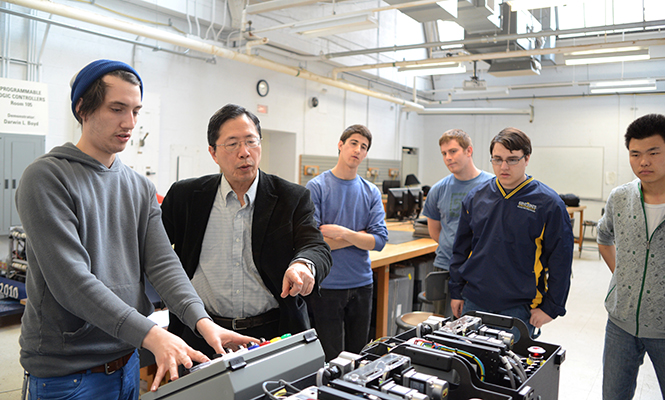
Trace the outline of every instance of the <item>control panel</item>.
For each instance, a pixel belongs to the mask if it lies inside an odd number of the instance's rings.
[[[311,329],[294,335],[286,335],[230,353],[193,367],[186,375],[161,387],[157,391],[147,393],[141,396],[142,400],[163,399],[205,399],[212,398],[222,400],[246,400],[264,394],[264,383],[271,381],[291,381],[313,373],[324,366],[324,353],[315,331]]]

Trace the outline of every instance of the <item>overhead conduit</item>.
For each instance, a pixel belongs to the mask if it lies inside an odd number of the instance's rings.
[[[152,39],[200,52],[252,65],[288,75],[324,84],[404,106],[405,111],[414,111],[420,114],[527,114],[532,116],[532,111],[528,109],[489,109],[485,108],[471,109],[465,109],[445,108],[426,108],[420,104],[371,90],[352,84],[343,82],[312,73],[306,70],[289,66],[254,56],[233,51],[198,40],[162,31],[157,29],[119,20],[76,8],[52,2],[48,0],[4,0],[9,3],[80,21],[85,22]]]

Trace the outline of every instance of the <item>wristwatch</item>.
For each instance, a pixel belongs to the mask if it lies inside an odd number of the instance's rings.
[[[299,262],[305,264],[310,270],[313,276],[316,277],[316,268],[315,263],[307,259],[303,258],[298,258],[294,260],[289,264],[289,268],[293,263]]]

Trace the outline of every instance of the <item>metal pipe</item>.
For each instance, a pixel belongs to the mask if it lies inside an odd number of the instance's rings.
[[[246,43],[246,53],[247,55],[251,55],[251,53],[252,47],[267,44],[269,40],[265,37],[261,37],[253,40],[249,39]]]
[[[35,81],[34,59],[34,55],[36,46],[36,24],[33,20],[29,20],[27,25],[27,46],[26,59],[28,64],[26,70],[26,79],[29,81]],[[34,12],[32,9],[30,13]]]
[[[253,31],[253,32],[258,33],[288,28],[292,28],[299,24],[306,22],[324,22],[332,17],[338,18],[356,15],[360,15],[375,12],[379,12],[398,9],[414,7],[432,4],[442,1],[440,0],[419,0],[411,2],[391,5],[388,6],[365,9],[339,14],[335,14],[328,16],[313,19],[305,21],[298,21],[274,26]]]
[[[427,114],[440,114],[446,109],[426,109],[423,105],[385,94],[377,92],[355,85],[314,74],[301,68],[295,68],[257,57],[235,52],[196,40],[161,31],[156,29],[105,17],[94,13],[59,4],[53,3],[47,0],[10,0],[11,3],[57,15],[114,29],[165,42],[189,49],[253,65],[289,75],[313,81],[404,106],[410,111]],[[444,113],[455,114],[526,114],[525,110],[517,109],[481,109],[453,109]],[[137,45],[144,45],[143,43],[132,41]]]
[[[317,82],[401,105],[408,105],[415,109],[423,109],[423,106],[406,100],[360,87],[355,85],[335,80],[315,74],[301,68],[295,68],[257,57],[231,51],[224,48],[193,39],[176,35],[168,32],[164,32],[157,29],[106,17],[87,11],[59,4],[46,0],[10,0],[11,3],[53,14],[82,21],[109,28],[150,38],[204,53],[268,69],[295,77]]]
[[[577,51],[584,51],[602,49],[608,49],[637,46],[654,46],[665,45],[665,39],[646,39],[642,40],[638,40],[619,42],[613,42],[552,48],[541,49],[521,50],[501,52],[476,54],[438,58],[432,58],[414,61],[406,61],[369,64],[347,67],[342,67],[334,68],[332,72],[333,79],[336,79],[338,74],[343,72],[406,66],[411,65],[424,65],[435,64],[443,62],[461,62],[470,61],[491,60],[549,54],[559,54]]]
[[[197,36],[200,37],[201,37],[201,27],[199,22],[198,13],[198,0],[194,0],[194,16],[196,24],[197,30]]]
[[[214,26],[216,17],[215,15],[216,7],[216,2],[217,1],[213,0],[212,3],[210,22],[208,29],[206,30],[204,39],[206,40],[208,39],[208,35],[211,30],[213,30],[213,34],[212,36],[214,39]]]
[[[420,104],[434,105],[434,104],[438,105],[451,103],[452,101],[452,94],[448,92],[448,100],[432,101],[421,99],[419,100],[417,97],[417,88],[416,81],[418,77],[414,75],[413,80],[413,89],[412,87],[413,102]]]
[[[39,75],[37,81],[41,83],[41,62],[42,58],[46,45],[51,25],[47,23],[44,33],[41,46],[40,49],[37,60],[38,72]]]
[[[216,42],[219,38],[219,37],[221,34],[226,25],[226,21],[228,8],[228,0],[225,0],[224,7],[224,13],[223,18],[222,25],[217,33],[215,34],[214,39]],[[213,1],[216,2],[216,0]]]
[[[648,21],[637,23],[631,23],[608,26],[582,28],[563,30],[552,30],[518,34],[512,34],[497,36],[487,36],[476,38],[453,41],[445,41],[424,43],[420,44],[396,46],[332,53],[321,55],[327,59],[369,54],[435,47],[444,47],[459,45],[491,43],[496,43],[526,38],[532,38],[546,36],[556,36],[595,32],[605,32],[613,30],[620,30],[640,28],[645,28],[665,25],[665,20],[658,20],[656,21]]]
[[[49,18],[45,18],[34,15],[27,14],[4,8],[0,8],[0,12],[17,16],[45,23],[47,26],[45,36],[45,38],[51,25],[53,25],[73,30],[119,41],[138,46],[146,47],[151,49],[154,51],[161,51],[173,54],[206,61],[211,60],[208,58],[188,55],[186,52],[179,52],[162,48],[159,46],[151,45],[135,40],[128,39],[99,32],[67,24],[53,20]],[[43,53],[43,49],[42,47],[41,53]]]
[[[484,108],[480,109],[476,108],[425,108],[421,110],[415,109],[411,109],[408,107],[404,107],[405,111],[414,111],[422,115],[440,114],[457,115],[471,115],[475,114],[492,115],[531,115],[531,109],[522,109],[500,108]]]
[[[452,103],[452,93],[448,92],[448,99],[446,100],[427,100],[419,99],[417,102],[420,104],[433,105],[437,105],[448,104]],[[482,110],[486,110],[484,109],[479,109]],[[426,109],[424,110],[429,110],[427,109]]]
[[[4,32],[1,45],[2,49],[2,55],[1,53],[2,61],[2,67],[0,73],[0,77],[6,78],[9,76],[9,72],[10,60],[9,62],[10,54],[9,48],[10,44],[9,40],[10,34],[10,19],[7,15],[3,15],[3,22],[2,27],[4,28]]]

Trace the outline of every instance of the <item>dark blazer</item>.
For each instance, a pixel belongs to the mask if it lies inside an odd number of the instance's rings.
[[[312,261],[316,266],[316,285],[313,292],[318,292],[319,284],[328,275],[332,262],[330,250],[319,230],[313,217],[314,207],[307,188],[259,171],[259,181],[255,202],[252,229],[252,246],[253,260],[265,284],[280,305],[280,333],[296,333],[310,328],[305,302],[301,296],[281,298],[283,276],[289,265],[295,258],[304,258]],[[221,173],[175,182],[162,202],[162,218],[166,231],[187,274],[191,280],[198,265],[203,240],[211,210],[221,181]],[[186,326],[172,313],[169,331],[179,335]]]

